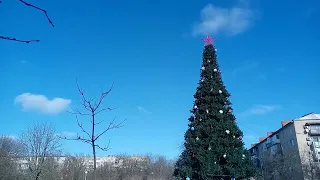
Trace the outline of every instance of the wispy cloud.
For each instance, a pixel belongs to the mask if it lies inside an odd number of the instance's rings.
[[[281,107],[277,105],[257,105],[255,106],[254,106],[250,108],[239,114],[239,116],[244,117],[255,115],[262,115],[273,112],[274,111],[279,109]]]
[[[137,107],[137,108],[139,112],[147,114],[151,114],[153,113],[144,108],[140,106]]]
[[[238,75],[246,73],[248,72],[257,71],[259,67],[259,63],[255,61],[247,61],[245,62],[239,66],[235,68],[231,71],[231,74],[234,76],[240,76]]]
[[[254,11],[248,8],[246,4],[248,2],[241,0],[236,6],[229,8],[225,8],[216,6],[212,4],[208,4],[201,10],[200,14],[200,21],[193,26],[193,31],[192,33],[194,36],[199,35],[206,35],[211,33],[214,34],[222,32],[228,35],[236,35],[245,31],[250,28],[254,21]]]
[[[33,111],[40,112],[46,114],[58,114],[66,110],[72,101],[68,99],[59,98],[55,98],[51,100],[50,100],[46,97],[47,96],[28,93],[24,93],[20,95],[19,95],[14,99],[15,103],[20,105],[23,111]]]
[[[27,64],[29,62],[25,60],[21,60],[20,63],[23,64]]]

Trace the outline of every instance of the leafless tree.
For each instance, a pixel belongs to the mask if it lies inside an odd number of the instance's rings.
[[[39,7],[27,2],[24,0],[18,0],[18,1],[31,8],[33,8],[44,13],[49,23],[53,28],[54,26],[54,25],[50,18],[49,17],[46,10],[43,9]],[[15,38],[16,37],[2,36],[0,34],[0,39],[13,41],[25,43],[35,42],[39,42],[41,40],[23,40]],[[3,4],[2,0],[0,0],[0,4]]]
[[[304,151],[303,150],[301,159],[302,167],[302,168],[304,172],[305,177],[309,178],[313,180],[315,180],[320,179],[320,162],[319,162],[314,158],[313,153],[312,151]]]
[[[17,170],[18,165],[16,161],[17,158],[21,156],[23,151],[21,145],[18,140],[12,137],[6,136],[0,136],[0,179],[16,179],[20,176],[18,171]]]
[[[85,163],[83,158],[78,156],[67,156],[64,161],[61,170],[61,177],[65,180],[84,179],[85,172],[86,170]]]
[[[168,180],[173,179],[174,163],[173,161],[167,159],[166,157],[162,156],[149,156],[150,160],[150,164],[148,170],[148,179],[153,180]]]
[[[110,148],[110,139],[108,145],[105,147],[101,147],[97,142],[100,137],[109,131],[113,129],[120,128],[122,125],[124,121],[123,121],[119,123],[116,122],[115,118],[111,121],[107,127],[101,132],[97,134],[96,129],[97,125],[101,124],[104,120],[99,121],[96,119],[98,114],[105,111],[110,111],[114,109],[110,107],[105,108],[101,107],[104,100],[111,91],[113,87],[113,84],[110,89],[106,91],[102,91],[100,96],[98,100],[90,99],[88,99],[84,94],[84,92],[79,86],[77,82],[78,93],[79,91],[81,98],[81,104],[84,109],[84,112],[81,111],[77,109],[73,109],[70,113],[75,115],[76,116],[77,124],[81,130],[85,137],[77,135],[79,136],[76,138],[71,138],[63,137],[64,139],[71,140],[76,140],[81,141],[88,144],[92,147],[92,152],[94,159],[94,165],[93,169],[94,173],[94,179],[96,180],[96,152],[97,148],[103,151],[108,151]],[[77,116],[88,116],[91,124],[90,126],[90,130],[85,129],[82,124],[79,120]]]
[[[35,123],[34,125],[26,129],[21,135],[20,139],[23,145],[26,152],[25,160],[28,162],[28,170],[32,179],[39,180],[45,170],[45,166],[48,161],[50,157],[56,156],[60,154],[60,139],[56,135],[55,128],[51,124],[45,123]]]
[[[162,156],[154,156],[150,155],[144,156],[134,156],[120,155],[122,156],[117,156],[115,162],[110,162],[106,163],[102,166],[97,168],[97,180],[169,180],[173,179],[173,171],[174,161],[169,160]],[[89,173],[88,180],[94,179],[92,178]]]

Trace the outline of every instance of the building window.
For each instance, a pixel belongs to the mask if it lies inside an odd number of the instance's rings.
[[[279,135],[277,133],[276,138],[277,139],[279,139]]]
[[[319,142],[320,140],[320,136],[313,136],[312,139],[313,142]]]
[[[320,125],[311,125],[310,128],[310,135],[319,135],[320,133]]]

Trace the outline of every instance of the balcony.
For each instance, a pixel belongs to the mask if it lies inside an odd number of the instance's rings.
[[[312,142],[312,146],[315,148],[320,148],[320,142],[314,141],[316,142]]]
[[[309,133],[311,136],[314,135],[320,135],[320,125],[311,125],[309,128]]]

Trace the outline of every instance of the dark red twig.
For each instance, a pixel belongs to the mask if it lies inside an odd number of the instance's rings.
[[[0,39],[9,40],[18,42],[27,43],[34,42],[38,42],[41,40],[21,40],[14,38],[10,37],[0,36]]]
[[[48,21],[52,26],[53,28],[54,26],[54,25],[50,18],[49,17],[46,10],[43,9],[31,4],[26,2],[27,1],[22,0],[18,0],[27,6],[34,8],[43,12],[45,15]]]
[[[19,1],[27,6],[31,7],[43,12],[45,15],[48,21],[51,25],[53,28],[54,26],[54,25],[50,18],[49,17],[46,10],[43,9],[27,2],[23,0],[19,0]],[[0,39],[14,41],[24,43],[28,43],[26,44],[33,42],[38,42],[41,40],[21,40],[13,37],[1,36],[0,35]],[[2,3],[2,0],[0,0],[0,3]]]

